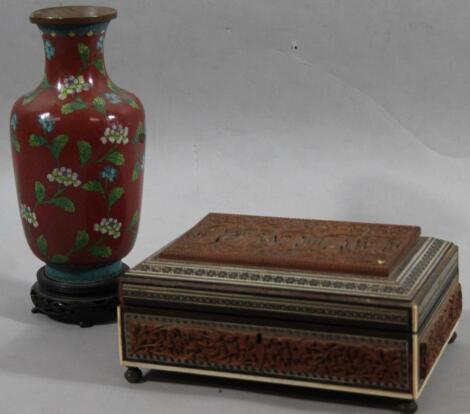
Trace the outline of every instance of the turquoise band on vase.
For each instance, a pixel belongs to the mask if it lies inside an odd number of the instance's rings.
[[[62,36],[77,36],[94,35],[103,34],[106,30],[109,22],[101,22],[103,23],[81,24],[75,24],[55,25],[39,24],[38,26],[41,32],[47,34]]]
[[[82,283],[99,282],[119,275],[122,271],[123,265],[121,261],[119,260],[108,265],[83,269],[71,268],[71,267],[46,264],[45,268],[46,274],[49,278],[62,282],[75,283],[79,284]]]

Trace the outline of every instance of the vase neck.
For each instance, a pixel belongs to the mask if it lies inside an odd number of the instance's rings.
[[[82,82],[91,85],[100,81],[100,78],[108,78],[104,61],[103,46],[107,25],[109,23],[94,23],[96,24],[78,25],[38,25],[42,34],[45,54],[45,76],[50,84],[62,88],[74,82]]]

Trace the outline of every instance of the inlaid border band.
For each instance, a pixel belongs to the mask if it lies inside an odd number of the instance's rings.
[[[451,247],[453,243],[433,238],[429,238],[411,260],[409,266],[403,270],[404,274],[398,275],[395,281],[379,281],[368,279],[358,280],[340,276],[300,272],[291,272],[254,268],[244,268],[168,261],[147,259],[128,272],[125,276],[140,276],[152,278],[167,278],[197,282],[207,282],[281,289],[297,290],[350,295],[397,299],[409,299],[424,280],[424,275],[429,274],[445,253]]]

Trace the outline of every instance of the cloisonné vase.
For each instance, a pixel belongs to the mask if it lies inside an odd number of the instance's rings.
[[[62,321],[87,325],[112,319],[115,315],[117,278],[126,269],[121,260],[132,249],[138,228],[141,203],[145,137],[144,110],[138,97],[114,84],[108,76],[103,55],[103,43],[107,25],[117,14],[113,8],[85,6],[71,6],[42,9],[32,13],[30,21],[37,24],[42,34],[45,53],[45,72],[41,84],[30,93],[18,99],[12,109],[10,121],[11,142],[20,213],[26,237],[31,250],[46,264],[37,273],[37,281],[31,291],[35,312],[40,312]]]

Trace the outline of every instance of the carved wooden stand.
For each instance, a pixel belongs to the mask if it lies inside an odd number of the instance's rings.
[[[39,313],[44,314],[55,320],[66,323],[79,325],[81,327],[88,327],[99,324],[115,321],[116,317],[116,308],[118,304],[117,289],[117,283],[118,277],[113,278],[104,282],[94,283],[87,283],[79,286],[55,281],[47,276],[43,267],[37,271],[37,282],[31,287],[31,298],[34,305],[31,313]],[[129,268],[125,265],[124,271]]]

